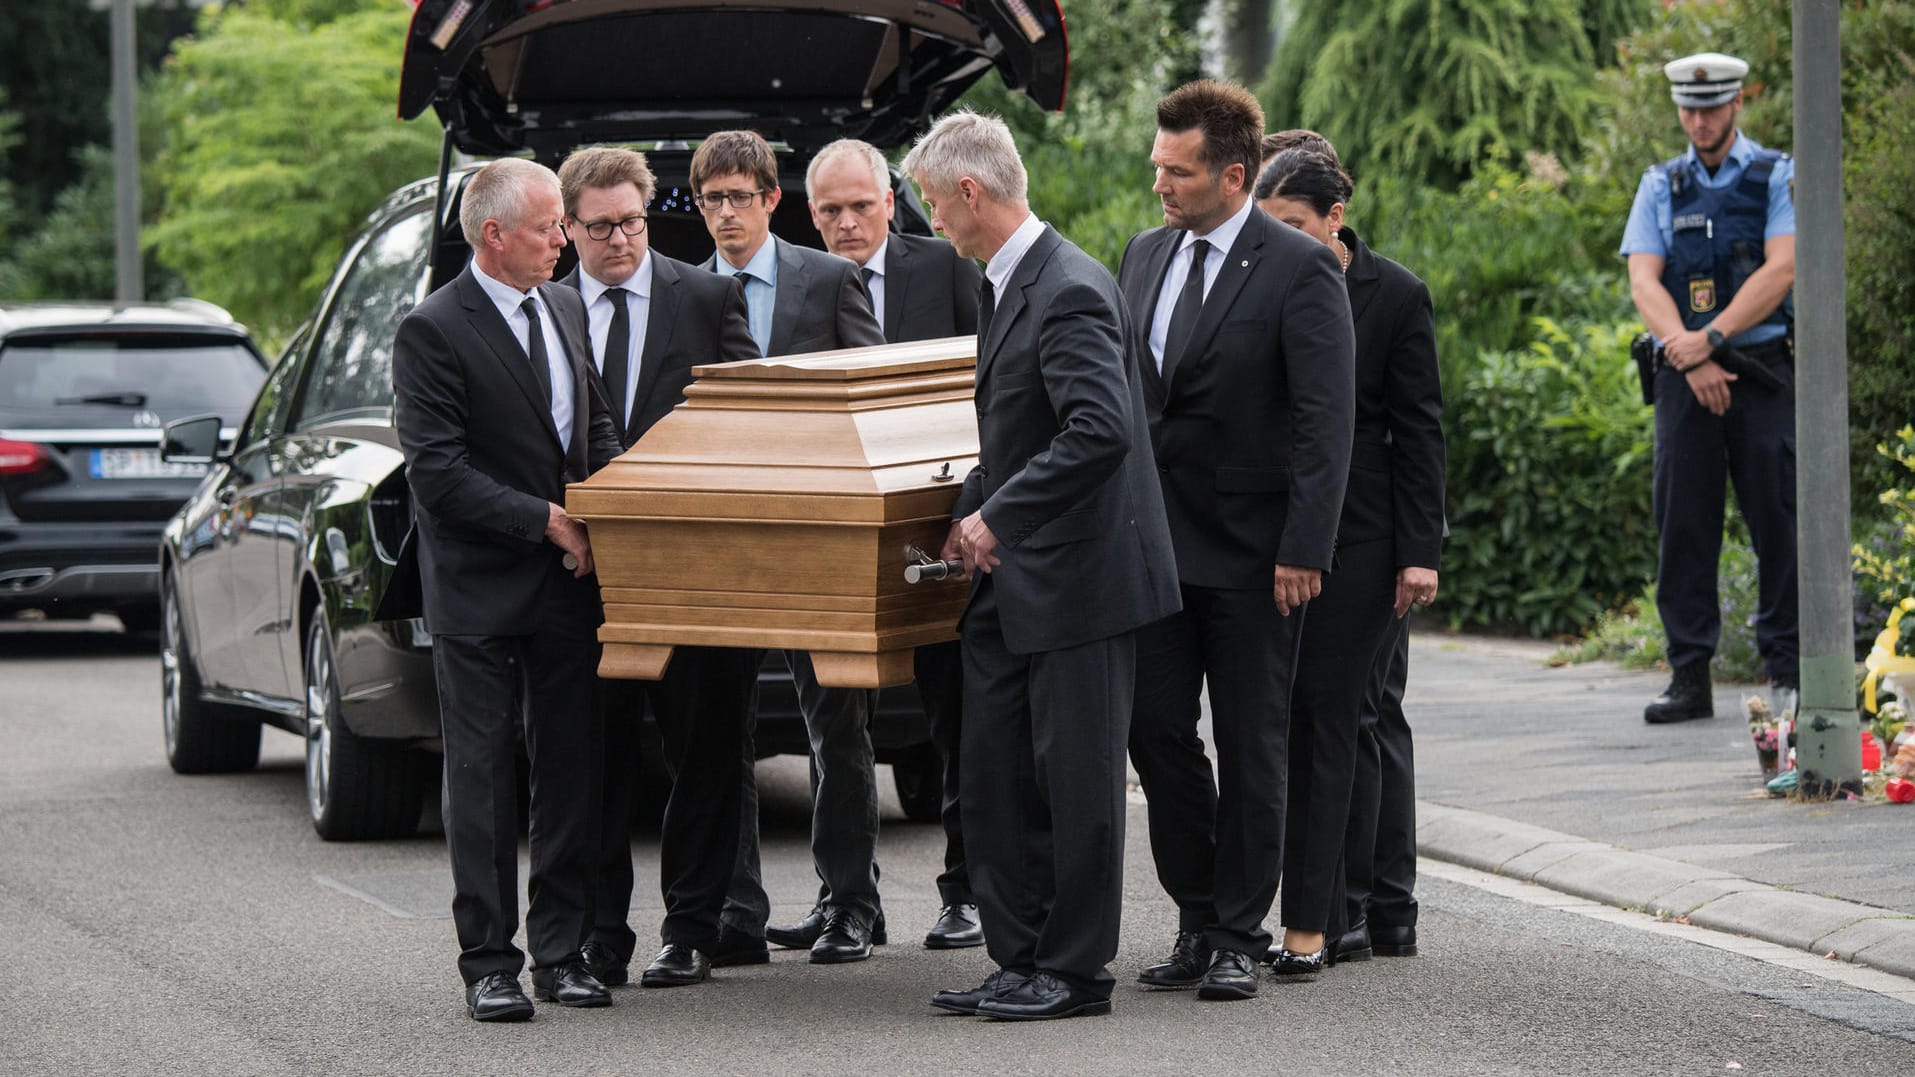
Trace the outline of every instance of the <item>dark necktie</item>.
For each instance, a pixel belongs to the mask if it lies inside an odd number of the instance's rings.
[[[537,381],[541,387],[549,410],[552,402],[553,392],[550,375],[548,353],[543,335],[541,319],[535,299],[528,297],[520,307],[529,322],[527,353]]]
[[[977,327],[979,348],[981,352],[984,340],[988,335],[996,301],[994,287],[988,277],[982,277],[980,285],[977,318]]]
[[[608,331],[601,370],[609,398],[608,407],[617,420],[616,424],[622,433],[627,425],[626,402],[626,388],[628,380],[630,341],[629,291],[622,288],[610,288],[604,294],[613,303],[613,314]]]
[[[1180,357],[1200,315],[1203,301],[1205,263],[1210,245],[1206,240],[1198,239],[1191,245],[1192,257],[1189,272],[1173,308],[1167,332],[1163,355],[1160,362],[1160,373]]]
[[[860,267],[859,271],[861,282],[869,294],[871,282],[875,274],[873,270],[868,267]]]

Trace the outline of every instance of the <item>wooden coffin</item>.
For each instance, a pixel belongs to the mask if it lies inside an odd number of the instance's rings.
[[[604,600],[602,675],[656,680],[680,644],[810,650],[822,685],[873,688],[908,683],[915,646],[953,639],[969,586],[960,580],[908,584],[906,547],[917,545],[935,557],[946,536],[956,495],[978,452],[973,392],[974,338],[954,338],[699,367],[685,400],[615,462],[567,492],[567,511],[587,519]]]

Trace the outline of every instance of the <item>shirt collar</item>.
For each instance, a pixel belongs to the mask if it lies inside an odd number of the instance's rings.
[[[777,245],[779,241],[776,236],[768,235],[765,242],[743,268],[735,268],[720,255],[714,254],[714,270],[729,277],[741,272],[747,273],[753,278],[768,284],[776,284]]]
[[[520,308],[526,298],[533,296],[534,292],[523,291],[497,280],[485,272],[474,258],[470,267],[482,289],[504,312]]]
[[[888,246],[888,236],[863,264],[860,268],[867,270],[874,276],[883,277],[885,273],[885,257]]]
[[[1247,198],[1242,206],[1230,217],[1206,234],[1200,235],[1186,230],[1178,249],[1179,253],[1200,239],[1207,241],[1219,254],[1227,254],[1234,244],[1255,205]]]
[[[1739,166],[1745,166],[1753,158],[1760,147],[1745,135],[1737,128],[1734,139],[1723,163],[1733,162]],[[1685,160],[1690,167],[1700,167],[1701,163],[1695,147],[1692,142],[1685,151]]]
[[[1024,256],[1042,233],[1045,226],[1034,214],[1027,212],[1027,216],[1007,239],[985,267],[985,275],[990,282],[995,293],[1001,296],[1005,286]]]
[[[648,249],[633,273],[625,282],[615,287],[621,287],[642,299],[649,299],[652,279],[652,252]],[[600,281],[581,267],[579,273],[581,298],[588,309],[613,286]]]

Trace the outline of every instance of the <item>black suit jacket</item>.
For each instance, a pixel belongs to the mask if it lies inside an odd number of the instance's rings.
[[[886,341],[894,343],[976,334],[980,273],[974,260],[958,255],[950,243],[943,239],[892,233],[885,245],[883,334]]]
[[[683,399],[695,366],[754,359],[760,355],[749,333],[746,304],[741,283],[670,258],[654,250],[650,252],[652,283],[645,339],[642,344],[630,416],[620,433],[621,445],[628,448]],[[623,401],[612,402],[602,379],[602,354],[589,362],[590,377],[594,390],[603,396],[616,423]],[[574,289],[579,288],[581,269],[576,268],[561,282]]]
[[[1353,253],[1346,280],[1356,333],[1356,413],[1352,464],[1338,536],[1342,544],[1392,539],[1396,567],[1438,568],[1444,528],[1445,444],[1441,423],[1442,401],[1431,295],[1423,282],[1403,266],[1370,250],[1348,227],[1339,236]]]
[[[773,235],[767,239],[775,246],[778,269],[772,325],[766,357],[783,356],[882,344],[886,342],[854,263],[824,251],[793,245]],[[729,276],[730,266],[719,266],[716,252],[700,266],[709,272],[716,266]]]
[[[952,512],[958,520],[978,509],[999,543],[1000,564],[992,572],[1006,648],[1020,654],[1063,649],[1119,635],[1176,612],[1182,607],[1168,529],[1150,457],[1128,314],[1114,281],[1100,264],[1047,226],[1007,281],[979,345],[975,392],[981,461],[968,475]]]
[[[393,579],[417,573],[427,628],[435,634],[512,635],[528,633],[548,587],[562,587],[582,618],[599,619],[597,579],[552,570],[562,553],[544,538],[550,502],[563,504],[566,484],[583,480],[622,451],[602,395],[589,389],[584,309],[577,292],[548,282],[539,288],[567,357],[575,406],[569,448],[562,448],[543,390],[522,347],[469,268],[410,311],[396,333],[393,360],[395,420],[415,505],[415,521]],[[411,617],[398,587],[390,587],[379,616]]]
[[[1253,208],[1224,261],[1182,355],[1166,356],[1161,377],[1146,342],[1163,280],[1184,232],[1163,227],[1139,234],[1126,247],[1120,270],[1123,292],[1137,319],[1139,366],[1181,581],[1211,588],[1269,588],[1275,564],[1330,569],[1349,465],[1354,411],[1354,339],[1349,302],[1337,260],[1329,248]]]

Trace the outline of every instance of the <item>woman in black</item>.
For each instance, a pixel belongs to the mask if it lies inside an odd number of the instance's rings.
[[[1444,448],[1432,302],[1427,288],[1412,272],[1368,249],[1342,220],[1352,183],[1333,158],[1302,148],[1282,151],[1265,167],[1253,192],[1263,210],[1333,248],[1343,266],[1356,330],[1357,407],[1351,470],[1339,527],[1335,564],[1307,609],[1292,699],[1289,762],[1289,805],[1281,893],[1282,946],[1271,952],[1274,973],[1312,979],[1332,958],[1325,935],[1342,900],[1346,830],[1350,820],[1360,713],[1377,656],[1396,619],[1435,599],[1443,528]],[[1368,958],[1368,949],[1341,954],[1346,960]]]

